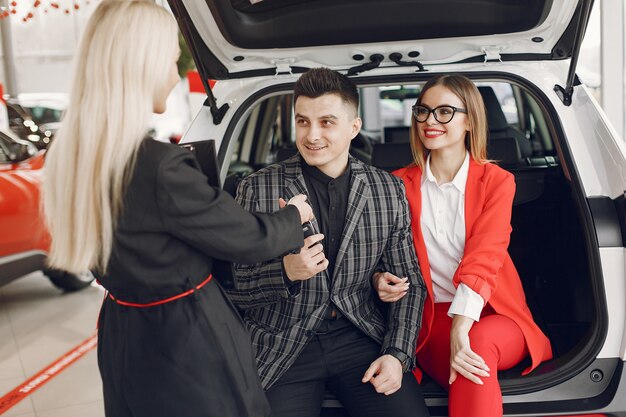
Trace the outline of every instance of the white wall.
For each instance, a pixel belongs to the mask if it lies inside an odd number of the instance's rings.
[[[623,139],[626,135],[626,120],[624,115],[626,102],[626,44],[625,40],[626,12],[624,2],[620,0],[602,0],[601,8],[602,57],[601,61],[602,75],[602,97],[601,104],[611,122]]]
[[[17,89],[18,93],[33,92],[60,92],[67,93],[69,88],[72,69],[73,54],[78,42],[79,37],[89,17],[99,2],[99,0],[78,0],[79,10],[74,10],[74,1],[64,0],[57,0],[58,9],[51,8],[48,1],[43,1],[39,7],[33,8],[34,1],[17,0],[16,14],[10,16],[11,23],[15,68],[17,83]],[[4,62],[0,66],[0,82],[5,83]],[[33,18],[25,22],[21,19],[29,13],[33,12]],[[70,10],[69,14],[64,13],[66,9]]]
[[[73,68],[73,57],[83,30],[91,14],[101,0],[74,0],[80,6],[79,10],[73,9],[74,1],[58,0],[59,9],[47,8],[47,14],[43,3],[49,4],[47,0],[42,1],[42,5],[33,10],[34,1],[17,0],[17,14],[11,16],[11,30],[13,39],[14,59],[18,93],[69,93]],[[153,126],[159,139],[166,140],[171,135],[182,134],[186,129],[190,120],[186,81],[182,81],[168,99],[167,113],[153,116]],[[4,71],[4,63],[0,61],[0,82],[6,85]],[[33,18],[26,22],[21,20],[28,12],[33,12]],[[155,1],[167,8],[166,0]],[[70,10],[69,14],[64,13],[66,9]]]

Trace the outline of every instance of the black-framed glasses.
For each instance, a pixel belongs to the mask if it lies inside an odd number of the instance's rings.
[[[442,124],[446,124],[450,122],[453,118],[456,112],[468,114],[466,109],[445,105],[439,106],[433,109],[427,107],[422,105],[414,105],[412,108],[412,113],[417,122],[426,122],[430,114],[432,113],[436,121]]]

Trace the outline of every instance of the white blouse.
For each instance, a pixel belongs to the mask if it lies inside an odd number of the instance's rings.
[[[466,157],[459,171],[451,182],[439,185],[430,168],[430,154],[427,159],[421,185],[422,209],[420,221],[429,261],[431,273],[435,303],[442,302],[452,302],[447,315],[463,315],[478,321],[484,305],[484,300],[480,295],[461,282],[456,289],[453,284],[453,277],[463,256],[466,236],[465,223],[465,191],[469,169],[469,152],[466,152]]]

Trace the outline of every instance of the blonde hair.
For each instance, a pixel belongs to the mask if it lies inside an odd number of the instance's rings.
[[[52,240],[48,261],[50,266],[76,273],[92,269],[104,271],[110,257],[116,221],[121,213],[125,186],[133,169],[136,153],[147,132],[153,111],[154,100],[167,83],[169,71],[178,51],[177,27],[173,15],[148,0],[104,0],[95,10],[84,31],[77,53],[69,105],[62,124],[46,157],[43,196],[44,215]]]
[[[433,87],[440,85],[448,89],[462,101],[467,113],[470,129],[466,137],[466,147],[469,151],[472,159],[481,164],[490,162],[487,158],[487,139],[488,129],[486,112],[483,100],[481,95],[474,83],[466,77],[459,74],[441,74],[433,77],[426,83],[421,91],[416,104],[421,104],[422,98],[427,90]],[[427,151],[418,135],[418,124],[414,117],[412,117],[410,134],[411,140],[411,146],[414,162],[418,167],[423,168],[425,164]]]

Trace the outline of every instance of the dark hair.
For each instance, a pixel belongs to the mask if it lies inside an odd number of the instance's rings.
[[[335,71],[325,68],[313,68],[304,73],[295,84],[294,89],[294,104],[300,96],[311,98],[317,98],[326,94],[337,94],[346,103],[354,107],[355,114],[358,115],[359,94],[355,84],[346,76]]]

